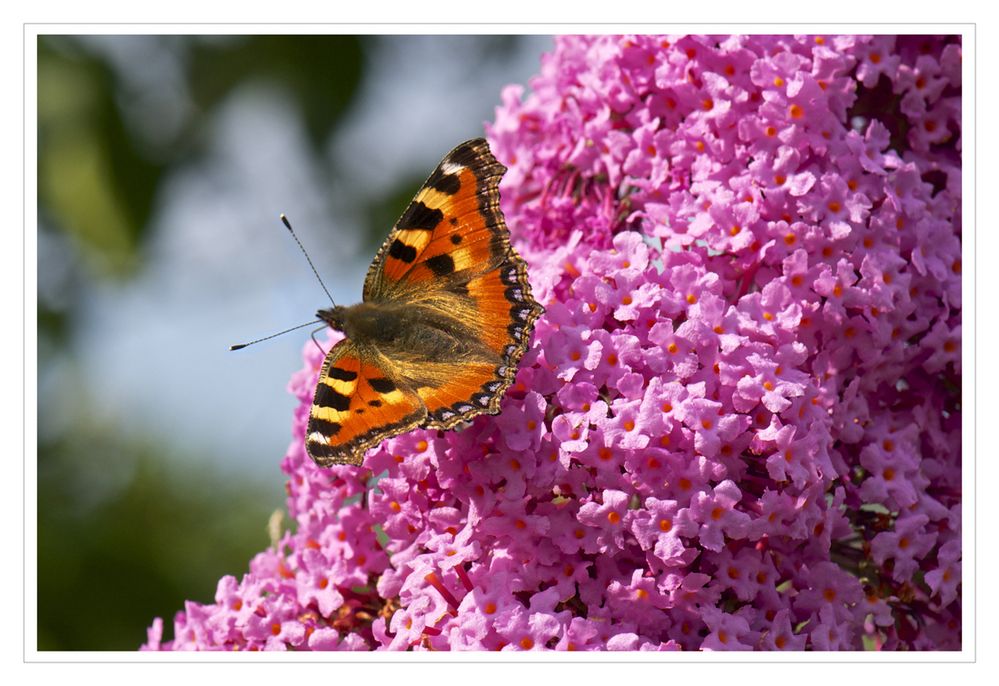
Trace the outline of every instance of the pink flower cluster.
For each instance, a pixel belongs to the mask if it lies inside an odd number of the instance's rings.
[[[501,187],[507,220],[530,265],[535,294],[547,309],[499,417],[480,417],[460,432],[413,431],[370,452],[362,468],[318,469],[305,454],[302,438],[321,356],[310,342],[290,388],[300,399],[291,447],[283,464],[295,530],[255,558],[243,579],[223,578],[213,604],[188,603],[175,619],[175,639],[164,644],[160,619],[150,628],[149,649],[800,650],[958,650],[961,645],[961,45],[957,38],[932,36],[560,37],[526,97],[518,85],[506,89],[490,134],[496,156],[511,167]]]

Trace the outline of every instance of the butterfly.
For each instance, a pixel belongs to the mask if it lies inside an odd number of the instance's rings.
[[[498,414],[503,395],[512,383],[536,321],[545,310],[533,299],[525,262],[513,248],[501,208],[498,184],[506,168],[496,160],[484,138],[464,142],[447,154],[416,194],[381,246],[367,272],[361,304],[318,310],[317,317],[346,336],[327,353],[319,375],[306,432],[306,450],[315,463],[324,467],[343,464],[360,465],[367,451],[387,439],[418,427],[448,430],[479,415]]]

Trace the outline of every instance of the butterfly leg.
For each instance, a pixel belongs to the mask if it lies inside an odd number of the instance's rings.
[[[321,354],[325,356],[327,353],[318,342],[315,336],[317,333],[327,328],[326,324],[309,333],[312,340]]]

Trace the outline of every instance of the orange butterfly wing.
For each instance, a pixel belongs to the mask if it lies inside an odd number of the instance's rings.
[[[443,311],[456,313],[463,325],[472,329],[480,342],[495,354],[492,360],[455,366],[448,383],[439,387],[420,387],[416,389],[428,410],[427,428],[448,429],[481,413],[497,414],[504,391],[511,385],[534,324],[544,309],[532,297],[525,264],[510,243],[510,235],[501,211],[498,185],[506,168],[496,160],[483,138],[463,142],[444,158],[399,219],[369,269],[364,290],[364,301],[401,300],[431,302]]]
[[[313,460],[322,467],[340,464],[360,464],[367,449],[376,445],[386,438],[416,428],[425,420],[427,412],[422,402],[413,389],[393,381],[376,356],[369,351],[362,352],[350,340],[342,340],[331,349],[325,360],[319,376],[306,433],[306,448]]]
[[[463,364],[454,369],[451,379],[443,386],[434,388],[420,387],[416,389],[428,410],[428,417],[424,425],[430,428],[449,429],[480,414],[498,414],[502,397],[515,378],[518,364],[526,349],[533,325],[544,309],[531,296],[524,263],[515,255],[493,269],[470,280],[467,285],[469,296],[476,306],[477,314],[468,324],[478,332],[479,341],[495,354],[489,361]]]
[[[395,225],[370,267],[365,282],[363,297],[366,303],[398,299],[414,293],[442,288],[445,278],[471,271],[482,271],[501,262],[510,249],[509,234],[499,207],[498,183],[506,169],[493,156],[485,139],[476,139],[460,144],[445,157],[423,185]]]
[[[454,322],[444,328],[473,337],[478,354],[459,361],[427,358],[415,363],[409,355],[395,360],[370,345],[345,340],[333,347],[324,364],[310,416],[306,447],[317,465],[360,464],[366,450],[387,438],[418,427],[447,430],[482,413],[497,414],[504,392],[512,384],[535,322],[544,310],[533,298],[524,261],[514,250],[500,207],[498,183],[506,169],[494,158],[485,139],[475,139],[459,145],[442,160],[393,228],[368,270],[363,293],[364,302],[387,308],[411,305],[432,310],[438,320]],[[394,379],[391,404],[381,397],[378,379]],[[436,380],[432,383],[407,385],[402,379],[419,377]],[[381,407],[371,407],[371,401],[381,401]]]

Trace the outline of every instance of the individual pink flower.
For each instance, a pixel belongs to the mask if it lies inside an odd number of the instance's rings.
[[[748,621],[743,617],[736,614],[729,614],[714,608],[704,610],[704,618],[709,630],[700,647],[704,650],[716,651],[723,650],[752,650],[756,639],[755,632],[751,631]]]
[[[701,545],[710,550],[717,552],[721,550],[726,539],[741,539],[747,534],[750,520],[749,515],[736,509],[741,500],[742,495],[737,486],[730,480],[726,480],[715,486],[711,494],[703,492],[697,494],[691,505],[691,516],[700,526],[698,535]]]
[[[872,558],[880,565],[891,559],[892,567],[891,576],[897,580],[909,579],[919,567],[918,561],[932,549],[937,537],[936,533],[926,531],[925,528],[929,521],[927,515],[910,515],[899,518],[895,523],[893,531],[878,533],[871,542]]]

